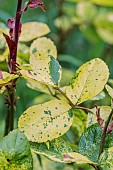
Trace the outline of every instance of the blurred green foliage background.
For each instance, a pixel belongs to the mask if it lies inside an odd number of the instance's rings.
[[[63,77],[61,85],[68,84],[71,78],[79,66],[91,59],[98,57],[104,60],[109,67],[110,71],[110,78],[113,79],[113,2],[109,0],[105,1],[106,0],[100,0],[98,3],[98,0],[43,0],[46,7],[46,12],[43,12],[40,8],[36,9],[29,9],[22,17],[22,22],[37,21],[47,23],[52,31],[47,36],[51,38],[55,43],[57,47],[58,51],[58,59],[63,68]],[[19,98],[17,101],[17,105],[15,123],[15,128],[17,125],[17,120],[20,114],[30,106],[34,104],[42,103],[51,99],[52,97],[46,94],[33,90],[26,86],[26,80],[20,79],[17,85],[17,95]],[[17,0],[0,0],[0,22],[6,23],[7,19],[15,16]],[[87,119],[81,120],[79,115],[75,121],[75,122],[76,126],[69,131],[66,136],[72,144],[77,143],[79,135],[83,132],[84,128],[83,122]],[[2,137],[4,132],[4,120],[7,109],[4,103],[4,97],[2,94],[0,97],[0,137]],[[49,167],[46,166],[48,160],[42,159],[46,162],[43,163],[47,170],[50,170],[50,165],[51,166],[53,170],[62,169],[66,170],[77,169],[76,165],[65,165],[53,163],[50,161],[48,161]],[[94,104],[105,105],[110,105],[110,100],[108,96],[100,101],[92,101],[86,102],[83,104],[91,108],[94,107]],[[88,170],[89,166],[83,167],[78,167],[79,170]],[[4,62],[2,63],[0,59],[1,67],[5,69]],[[23,5],[25,4],[26,0],[23,0]],[[112,87],[113,85],[112,81],[110,81]],[[0,38],[0,46],[2,40]],[[24,55],[20,56],[24,58]],[[31,44],[27,44],[28,46]],[[78,124],[76,124],[77,120]]]

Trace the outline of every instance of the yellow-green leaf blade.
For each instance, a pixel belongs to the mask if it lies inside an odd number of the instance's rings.
[[[66,102],[57,100],[53,100],[43,104],[37,105],[29,108],[23,113],[19,119],[18,126],[20,130],[24,132],[28,139],[29,140],[34,142],[38,142],[40,143],[50,141],[66,133],[69,129],[72,124],[73,118],[73,114],[70,105],[69,106]]]
[[[48,55],[50,55],[56,58],[57,58],[57,51],[56,46],[55,46],[53,41],[51,39],[44,37],[40,37],[42,38],[39,38],[33,41],[33,43],[31,45],[30,50],[30,54],[32,54],[36,52],[43,52],[47,54]]]
[[[49,33],[50,31],[49,27],[45,24],[44,23],[36,22],[26,22],[28,23],[24,23],[22,27],[22,32],[20,37],[20,41],[21,41],[25,42],[30,41],[38,37],[44,36],[45,35]]]
[[[61,79],[61,75],[62,71],[61,72],[61,67],[56,59],[52,56],[50,56],[45,53],[35,53],[31,55],[30,60],[31,67],[33,71],[33,75],[37,81],[39,81],[48,85],[53,85],[53,86],[59,83],[60,79]]]
[[[106,0],[108,1],[104,0],[90,0],[90,2],[92,2],[98,5],[107,6],[113,6],[113,0]]]
[[[86,63],[79,68],[76,73],[74,79],[73,77],[71,84],[70,82],[70,86],[67,86],[66,90],[66,94],[69,98],[74,104],[79,104],[94,97],[100,93],[103,89],[105,85],[107,82],[109,75],[109,71],[107,66],[101,59],[97,58]]]

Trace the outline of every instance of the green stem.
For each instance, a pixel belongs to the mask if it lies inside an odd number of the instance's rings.
[[[105,139],[107,134],[107,130],[108,126],[113,114],[113,109],[109,116],[107,122],[106,120],[105,126],[103,131],[101,140],[100,145],[99,158],[104,149]]]
[[[11,85],[13,86],[7,86],[8,96],[9,96],[8,99],[8,104],[7,102],[8,106],[7,113],[5,127],[5,131],[4,136],[5,136],[11,131],[14,129],[14,119],[15,105],[15,86]]]
[[[11,132],[14,128],[14,119],[15,105],[15,88],[12,88],[12,89],[9,95],[10,97],[10,104],[11,102],[10,107],[10,130]]]
[[[10,115],[9,108],[8,106],[7,113],[7,114],[5,122],[6,122],[5,127],[5,131],[4,136],[5,136],[9,133],[10,123]]]

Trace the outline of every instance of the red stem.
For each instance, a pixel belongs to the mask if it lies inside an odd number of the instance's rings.
[[[18,38],[19,33],[20,21],[21,16],[21,12],[22,0],[18,0],[18,2],[16,14],[15,24],[14,37],[15,47],[16,45],[15,50],[16,48],[15,53],[13,57],[13,61],[16,65],[17,50],[18,45],[18,41],[19,37]],[[12,72],[17,70],[16,69],[16,68],[14,64],[12,66]]]

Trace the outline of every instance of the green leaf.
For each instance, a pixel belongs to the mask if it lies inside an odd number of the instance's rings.
[[[63,162],[63,154],[67,152],[71,152],[73,151],[72,148],[68,145],[69,144],[65,142],[62,138],[57,138],[59,139],[55,139],[50,142],[49,143],[49,150],[45,143],[41,143],[41,144],[34,142],[36,143],[30,142],[30,143],[32,151],[39,154],[44,155],[50,159],[57,162]]]
[[[86,123],[87,117],[86,113],[82,110],[80,109],[74,109],[74,114],[73,123],[71,128],[74,130],[75,134],[76,134],[80,137],[84,131],[86,127]]]
[[[85,1],[83,2],[77,3],[76,8],[76,12],[78,16],[81,20],[87,22],[85,21],[90,22],[95,18],[97,11],[96,6],[90,3],[90,2]]]
[[[102,40],[109,44],[113,44],[113,12],[105,12],[103,9],[103,12],[102,10],[96,18],[94,22],[94,24],[96,28],[97,34],[99,35]]]
[[[113,170],[113,147],[111,147],[107,149],[100,155],[99,162],[99,164],[102,169],[103,170]]]
[[[79,104],[94,97],[100,93],[103,90],[104,86],[107,82],[109,75],[109,71],[107,66],[101,59],[97,58],[94,59],[86,63],[79,68],[76,73],[69,86],[67,86],[66,90],[66,94],[68,97],[73,103],[78,105]]]
[[[113,5],[113,0],[106,0],[108,1],[104,0],[91,0],[89,1],[98,5],[105,6],[107,6],[112,7]]]
[[[59,29],[63,30],[64,31],[68,31],[72,26],[72,22],[70,18],[71,17],[65,16],[67,15],[63,15],[61,16],[57,18],[56,18],[55,22],[55,26]]]
[[[105,86],[108,93],[111,97],[113,100],[113,89],[108,85]]]
[[[44,37],[40,38],[39,38],[33,41],[33,43],[31,45],[30,50],[30,54],[32,54],[36,52],[42,53],[41,52],[48,54],[46,55],[50,55],[54,57],[55,58],[57,58],[57,51],[56,46],[55,46],[53,41],[51,39]]]
[[[89,126],[83,134],[80,139],[78,147],[78,152],[83,155],[88,157],[91,161],[96,162],[98,162],[99,151],[100,149],[100,144],[102,135],[102,131],[101,127],[97,124],[92,124],[94,125]],[[104,149],[108,148],[112,146],[113,146],[113,132],[111,132],[111,133],[107,135],[105,142]]]
[[[78,59],[73,56],[65,54],[59,54],[58,57],[59,61],[68,63],[72,64],[76,67],[77,67],[83,64],[83,62],[82,61]]]
[[[68,2],[75,2],[76,3],[77,2],[81,2],[85,0],[65,0]]]
[[[69,68],[62,68],[62,75],[61,80],[59,84],[60,88],[62,89],[63,86],[67,86],[74,75],[73,71],[68,69]],[[58,94],[58,91],[57,92]]]
[[[70,163],[83,164],[96,164],[87,158],[87,157],[75,152],[70,152],[72,153],[65,153],[64,156],[63,161],[67,162],[65,163]]]
[[[61,136],[67,132],[72,124],[73,118],[72,114],[69,113],[71,113],[71,109],[70,105],[63,101],[55,100],[51,100],[53,101],[46,102],[46,103],[34,106],[33,106],[29,108],[20,116],[18,124],[20,131],[24,132],[27,137],[29,141],[35,142],[39,142],[40,143],[50,141]]]
[[[6,169],[4,170],[33,170],[33,162],[31,153],[30,149],[30,145],[27,139],[23,133],[22,133],[18,130],[14,130],[7,135],[9,136],[4,137],[0,142],[0,169],[2,170]]]
[[[109,106],[98,106],[100,109],[100,115],[102,119],[106,121],[108,119],[110,112],[111,114],[112,108]],[[96,109],[96,107],[92,109],[89,109],[94,113],[89,112],[88,115],[87,122],[87,126],[89,126],[93,124],[97,123]]]
[[[80,24],[79,28],[81,32],[82,32],[84,37],[89,41],[92,43],[93,43],[94,47],[94,51],[95,50],[95,46],[98,46],[99,51],[100,50],[100,46],[99,46],[101,43],[100,38],[97,33],[94,26],[88,26],[90,25],[85,23],[81,25]],[[92,52],[92,47],[91,49],[91,54]],[[96,49],[96,53],[97,55],[97,51]]]
[[[24,23],[22,26],[22,32],[20,37],[20,41],[21,41],[25,42],[30,41],[38,37],[44,36],[45,35],[49,33],[50,31],[49,27],[45,24],[44,23],[36,22],[26,22],[28,23]]]
[[[61,78],[61,67],[56,59],[52,56],[50,56],[45,53],[35,53],[31,55],[30,60],[31,67],[33,70],[33,75],[34,79],[41,82],[45,84],[54,86],[59,83],[59,82]]]

